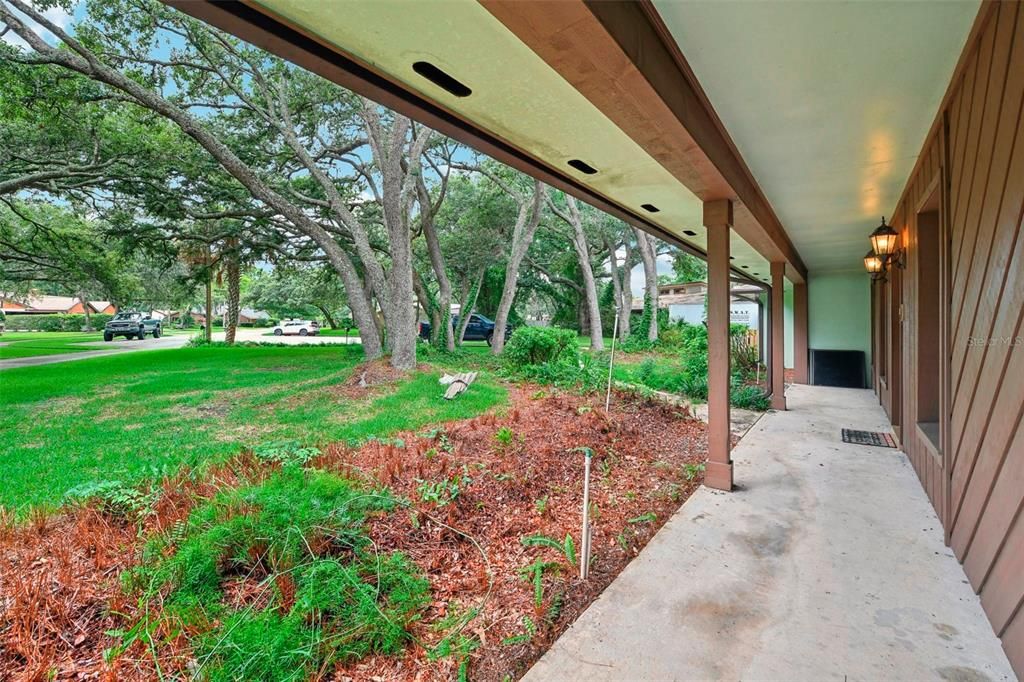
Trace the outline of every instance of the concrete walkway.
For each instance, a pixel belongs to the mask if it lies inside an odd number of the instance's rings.
[[[789,411],[763,416],[734,451],[738,492],[724,493],[702,488],[684,505],[634,561],[525,676],[531,682],[555,680],[942,680],[972,682],[1016,679],[958,562],[943,542],[941,527],[906,457],[897,450],[842,444],[840,429],[888,430],[888,424],[871,391],[795,386],[788,391]]]

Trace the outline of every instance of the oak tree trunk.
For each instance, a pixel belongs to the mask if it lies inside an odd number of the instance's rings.
[[[465,332],[474,309],[486,270],[486,268],[481,268],[475,279],[471,282],[466,294],[460,303],[460,317],[458,327],[455,334],[457,345],[463,344]]]
[[[240,266],[237,254],[230,254],[227,259],[226,272],[228,283],[228,291],[225,332],[225,340],[228,345],[233,345],[235,341],[240,309]]]
[[[213,300],[212,292],[213,286],[212,272],[207,276],[205,295],[205,318],[204,329],[205,341],[212,342]]]
[[[528,200],[524,197],[519,198],[519,209],[509,257],[507,264],[501,297],[496,315],[491,351],[495,355],[499,355],[503,350],[508,319],[517,291],[518,275],[521,264],[526,255],[540,221],[545,191],[545,187],[540,181],[535,181],[532,197]]]
[[[566,196],[569,213],[570,223],[573,230],[572,241],[578,260],[584,282],[584,293],[592,350],[603,350],[603,333],[597,289],[590,258],[589,246],[578,207],[574,198],[570,196]]]
[[[650,306],[649,326],[647,332],[648,341],[658,341],[658,309],[659,311],[657,269],[653,241],[646,233],[634,227],[645,276],[645,304]]]

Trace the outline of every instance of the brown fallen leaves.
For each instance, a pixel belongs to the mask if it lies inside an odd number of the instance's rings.
[[[439,620],[480,609],[460,633],[477,644],[468,663],[472,680],[498,680],[521,675],[629,562],[702,480],[683,468],[706,459],[706,427],[659,403],[618,395],[606,415],[601,397],[515,386],[506,412],[443,425],[443,429],[368,443],[359,448],[331,445],[311,464],[386,486],[410,505],[371,522],[370,534],[379,551],[402,550],[426,572],[435,600],[413,630],[414,641],[400,658],[371,657],[333,670],[336,680],[436,680],[456,678],[460,661],[456,655],[432,660],[428,653],[453,629],[438,630]],[[139,642],[109,663],[102,652],[120,642],[107,631],[129,627],[136,618],[136,599],[122,590],[119,575],[137,561],[145,537],[185,518],[196,502],[267,468],[242,454],[197,481],[184,475],[162,482],[156,510],[138,527],[82,506],[52,516],[38,515],[15,524],[10,517],[0,517],[0,679],[42,680],[56,670],[56,679],[135,680],[155,679],[157,663],[163,675],[187,677],[190,654],[185,636],[166,637],[150,648]],[[563,552],[547,546],[523,546],[522,537],[540,534],[562,543],[568,533],[580,548],[583,456],[577,447],[593,451],[591,489],[594,556],[588,582],[583,583]],[[423,491],[441,483],[456,485],[453,501],[423,501]],[[539,560],[546,563],[539,588],[519,571]],[[246,603],[245,585],[225,585],[226,600]],[[368,371],[367,384],[386,383],[391,377]]]

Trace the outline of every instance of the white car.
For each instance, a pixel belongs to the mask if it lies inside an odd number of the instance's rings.
[[[297,335],[301,336],[314,335],[318,334],[319,330],[319,325],[316,321],[302,320],[291,320],[287,321],[283,321],[272,329],[275,336],[290,335]]]

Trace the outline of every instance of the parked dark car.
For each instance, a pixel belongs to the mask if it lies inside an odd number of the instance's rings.
[[[107,322],[104,328],[104,341],[111,342],[115,336],[123,336],[127,339],[137,338],[142,340],[148,332],[153,338],[159,338],[162,333],[162,326],[160,320],[144,316],[141,312],[119,312],[111,320]]]
[[[465,331],[464,340],[469,341],[485,341],[491,345],[496,322],[482,315],[476,313],[472,314]],[[422,339],[430,339],[431,326],[430,322],[419,322],[419,334]],[[452,319],[453,326],[457,332],[460,318],[457,314]],[[512,330],[510,325],[506,325],[505,336],[506,342],[511,335]]]

